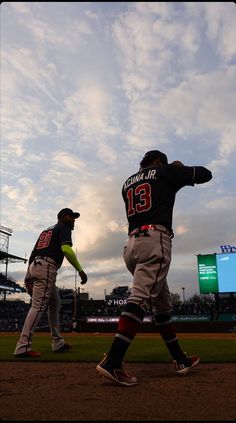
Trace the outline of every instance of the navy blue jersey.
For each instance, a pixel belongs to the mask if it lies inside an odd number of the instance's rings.
[[[204,183],[211,179],[212,176],[209,170],[201,166],[190,167],[186,166],[179,166],[172,164],[167,165],[146,167],[127,179],[122,188],[122,194],[126,209],[126,213],[129,225],[129,233],[134,229],[147,224],[159,224],[164,226],[170,230],[172,230],[173,209],[175,201],[175,196],[178,190],[186,186],[192,186],[196,183]]]
[[[29,265],[36,256],[46,256],[51,258],[55,260],[58,267],[61,267],[64,257],[61,247],[64,243],[72,246],[71,230],[72,229],[62,223],[58,223],[53,226],[49,227],[40,234],[32,252],[29,261]]]

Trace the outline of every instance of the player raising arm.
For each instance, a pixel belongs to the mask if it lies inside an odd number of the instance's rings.
[[[157,150],[153,150],[146,153],[141,162],[139,171],[128,178],[123,185],[122,192],[129,227],[128,232],[129,237],[124,249],[123,255],[127,268],[133,276],[133,282],[130,295],[120,317],[116,334],[109,351],[96,368],[99,373],[121,385],[130,386],[138,383],[137,378],[125,372],[122,366],[124,357],[129,346],[143,321],[147,307],[152,309],[154,323],[157,327],[168,350],[173,359],[176,373],[180,375],[185,374],[199,362],[199,356],[187,356],[182,350],[178,342],[174,326],[171,317],[172,308],[167,280],[167,276],[171,260],[171,248],[173,235],[172,218],[176,192],[185,186],[208,182],[212,177],[211,171],[202,166],[185,166],[178,160],[169,165],[166,155]]]

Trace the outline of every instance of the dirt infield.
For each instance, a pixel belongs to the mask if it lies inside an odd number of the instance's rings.
[[[236,403],[235,399],[236,385],[236,364],[210,364],[200,363],[192,372],[185,376],[176,376],[171,364],[150,363],[150,364],[127,363],[126,369],[137,376],[141,382],[137,385],[132,387],[121,387],[98,375],[95,369],[97,363],[88,363],[0,362],[0,419],[8,421],[150,421],[236,421]],[[206,334],[207,337],[212,336],[216,338],[217,334]]]

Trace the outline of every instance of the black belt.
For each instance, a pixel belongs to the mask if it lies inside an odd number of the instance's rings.
[[[37,256],[36,255],[35,260],[39,259],[44,260],[48,262],[57,266],[57,264],[55,260],[47,256]]]
[[[146,225],[142,225],[141,227],[136,228],[129,233],[129,236],[134,236],[136,237],[145,235],[146,232],[147,234],[149,230],[154,230],[165,233],[172,238],[174,237],[173,231],[168,229],[164,226],[157,224],[150,224]]]

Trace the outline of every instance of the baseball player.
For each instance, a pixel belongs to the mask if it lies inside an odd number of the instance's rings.
[[[169,289],[167,283],[167,276],[171,259],[171,248],[173,235],[172,222],[172,216],[176,193],[184,187],[207,182],[212,178],[211,172],[203,166],[185,166],[179,161],[168,164],[167,156],[156,149],[146,153],[141,161],[139,171],[126,180],[122,189],[122,194],[125,205],[129,228],[128,232],[129,237],[124,249],[123,255],[127,268],[133,276],[133,282],[130,295],[119,320],[117,331],[110,349],[96,368],[99,373],[121,385],[130,386],[138,383],[137,378],[125,372],[122,366],[123,359],[128,348],[143,321],[147,306],[151,306],[153,314],[153,319],[173,359],[176,373],[181,375],[186,373],[199,363],[199,356],[187,356],[182,350],[178,342],[171,316],[172,309]]]
[[[77,212],[73,212],[70,208],[64,208],[57,214],[58,222],[45,230],[40,234],[29,259],[29,265],[25,279],[25,284],[27,291],[32,298],[31,307],[28,313],[18,342],[14,354],[17,357],[41,357],[40,353],[32,350],[32,337],[39,321],[46,309],[52,338],[52,349],[54,353],[63,352],[68,350],[72,347],[65,342],[60,333],[59,322],[60,298],[56,286],[57,271],[61,266],[65,257],[78,272],[81,278],[81,284],[87,283],[87,275],[83,270],[72,248],[72,237],[71,233],[74,228],[74,222],[81,214]]]

